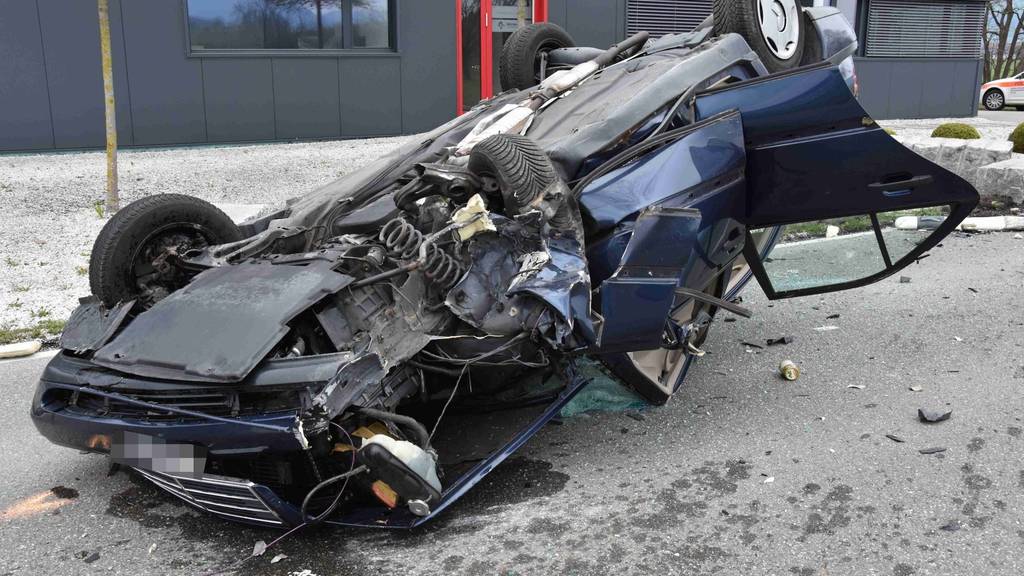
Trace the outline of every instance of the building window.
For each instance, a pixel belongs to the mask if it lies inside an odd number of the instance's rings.
[[[980,58],[982,53],[982,33],[985,21],[986,2],[981,0],[871,0],[868,5],[865,40],[865,56],[871,57],[962,58]]]
[[[389,49],[393,47],[392,0],[186,0],[189,41],[191,52],[314,50],[373,49]]]
[[[640,31],[647,31],[655,38],[670,34],[690,32],[712,13],[712,0],[627,0],[627,36]]]

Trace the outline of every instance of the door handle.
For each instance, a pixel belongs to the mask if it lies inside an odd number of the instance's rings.
[[[873,192],[880,192],[888,197],[895,197],[908,195],[915,188],[933,183],[933,176],[929,175],[923,175],[892,182],[877,182],[868,185],[868,189]]]

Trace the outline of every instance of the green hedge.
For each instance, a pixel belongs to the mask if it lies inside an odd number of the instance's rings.
[[[981,137],[977,130],[971,125],[960,123],[947,123],[939,126],[932,132],[931,136],[934,137],[964,139],[980,139]]]
[[[1013,144],[1013,152],[1018,153],[1024,153],[1024,123],[1020,123],[1010,135],[1009,139]]]

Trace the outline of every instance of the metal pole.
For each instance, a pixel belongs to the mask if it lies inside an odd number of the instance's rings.
[[[105,106],[107,173],[107,185],[105,202],[107,215],[112,214],[118,210],[120,204],[118,191],[117,164],[117,137],[115,111],[115,103],[111,51],[108,0],[97,0],[99,20],[102,68]]]

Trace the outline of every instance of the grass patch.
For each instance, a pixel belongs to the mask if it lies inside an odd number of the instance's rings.
[[[25,293],[30,291],[31,287],[26,285],[14,285],[12,289],[13,292],[18,293]]]
[[[0,328],[0,345],[9,344],[31,340],[40,340],[45,339],[59,335],[66,325],[66,320],[46,319],[38,322],[33,326],[22,328]]]
[[[85,266],[76,266],[75,271],[78,276],[84,276],[88,274],[88,268]]]
[[[850,217],[831,219],[788,225],[783,228],[783,239],[787,241],[797,240],[805,238],[817,238],[825,236],[826,229],[828,225],[837,226],[840,230],[840,234],[853,234],[872,230],[870,215],[859,215]],[[908,210],[881,213],[877,214],[880,226],[884,228],[893,226],[897,218],[904,216],[943,216],[947,214],[946,207],[929,208]]]
[[[9,267],[16,267],[20,264],[17,261],[10,257],[5,257],[4,262],[5,260],[5,264]]]

